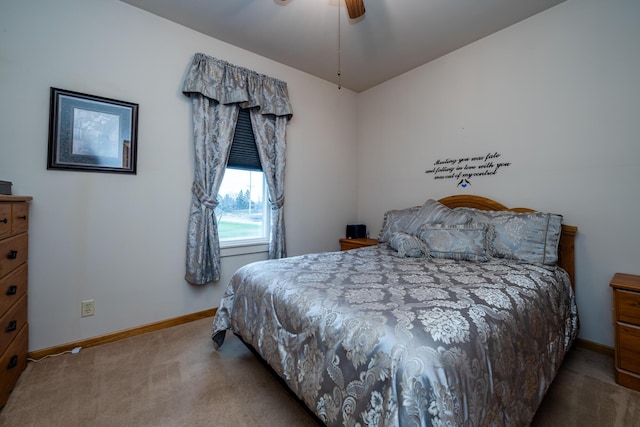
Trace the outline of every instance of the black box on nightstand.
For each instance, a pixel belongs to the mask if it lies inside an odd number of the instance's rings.
[[[365,238],[367,237],[366,229],[366,225],[362,224],[350,224],[352,225],[347,225],[346,230],[346,236],[348,239]]]
[[[4,181],[0,180],[0,194],[3,195],[12,195],[12,190],[11,192],[12,184],[13,183],[6,181]]]

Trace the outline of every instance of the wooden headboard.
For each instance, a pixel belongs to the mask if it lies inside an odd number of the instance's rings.
[[[535,212],[535,209],[525,208],[509,208],[493,200],[479,196],[471,195],[454,195],[440,199],[439,202],[450,208],[463,207],[468,207],[483,210],[507,211],[520,212]],[[562,224],[562,229],[558,251],[558,265],[564,269],[569,274],[572,286],[575,288],[575,259],[574,244],[577,227],[569,225]]]

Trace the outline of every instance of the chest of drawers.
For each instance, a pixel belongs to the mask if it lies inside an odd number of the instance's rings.
[[[616,273],[609,284],[613,289],[615,332],[615,352],[616,382],[624,386],[640,391],[640,276]]]
[[[12,196],[0,195],[0,407],[4,406],[20,375],[27,365],[28,338],[27,305],[27,279],[29,201],[32,197]]]

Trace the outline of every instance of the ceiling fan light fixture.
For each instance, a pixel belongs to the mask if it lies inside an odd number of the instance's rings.
[[[350,19],[354,19],[358,18],[363,15],[364,15],[365,11],[364,0],[345,0],[345,2],[348,13]]]

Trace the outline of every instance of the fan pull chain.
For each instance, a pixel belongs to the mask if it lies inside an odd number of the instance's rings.
[[[339,1],[338,4],[338,68],[337,72],[338,80],[338,89],[341,89],[341,22],[340,24],[341,18],[341,6]]]

